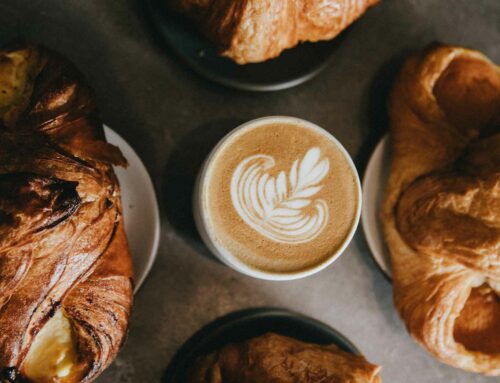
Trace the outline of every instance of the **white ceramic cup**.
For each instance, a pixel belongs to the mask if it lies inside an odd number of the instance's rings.
[[[349,154],[338,140],[328,132],[320,127],[308,121],[293,117],[281,116],[271,116],[260,118],[244,123],[227,134],[211,151],[201,168],[196,181],[193,197],[193,212],[196,225],[202,239],[205,244],[216,257],[228,266],[242,273],[259,279],[279,281],[299,279],[316,273],[324,269],[334,262],[344,251],[351,241],[358,226],[362,207],[362,194],[360,180],[355,166]],[[214,160],[219,153],[223,151],[228,140],[243,130],[249,130],[259,126],[274,123],[284,123],[300,125],[320,133],[327,139],[334,143],[339,150],[343,154],[355,177],[358,203],[353,223],[341,246],[324,261],[309,269],[295,272],[282,272],[278,273],[265,271],[254,268],[245,263],[218,242],[216,241],[207,211],[201,207],[205,205],[203,200],[208,194],[206,190],[211,173]]]

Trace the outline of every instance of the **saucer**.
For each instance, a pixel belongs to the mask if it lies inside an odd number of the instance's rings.
[[[104,126],[105,135],[109,143],[119,147],[129,164],[127,168],[113,167],[121,188],[125,229],[133,261],[135,278],[135,292],[138,291],[152,267],[158,249],[160,233],[160,224],[158,203],[152,181],[144,165],[139,157],[129,144],[119,135],[109,127]]]
[[[235,312],[218,319],[204,327],[195,334],[181,347],[172,360],[162,380],[163,383],[184,383],[188,381],[187,373],[194,365],[197,358],[217,350],[230,343],[239,342],[259,336],[269,332],[273,332],[306,342],[324,345],[331,344],[337,345],[341,349],[359,355],[360,351],[344,336],[336,330],[321,322],[298,313],[283,309],[271,308],[257,308]]]
[[[392,273],[389,252],[385,243],[382,225],[378,216],[383,200],[385,188],[388,179],[390,167],[390,148],[389,135],[387,134],[378,144],[371,156],[365,171],[363,182],[363,206],[361,219],[363,230],[374,260],[386,277],[391,278]]]
[[[165,0],[146,0],[145,9],[161,41],[168,44],[182,60],[196,72],[209,80],[234,88],[253,91],[274,91],[294,87],[312,78],[325,68],[336,48],[345,35],[345,31],[332,40],[313,43],[302,43],[293,48],[283,51],[279,57],[264,62],[241,65],[237,64],[228,58],[220,56],[214,46],[199,33],[193,21],[183,15],[169,10]]]

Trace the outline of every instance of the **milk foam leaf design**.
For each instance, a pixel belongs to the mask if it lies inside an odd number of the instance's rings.
[[[326,226],[328,219],[328,207],[325,200],[313,198],[322,188],[321,182],[329,172],[329,160],[321,157],[320,148],[314,147],[309,149],[303,158],[295,160],[288,174],[281,170],[275,178],[267,172],[275,166],[275,161],[273,157],[262,154],[253,155],[245,159],[238,165],[233,174],[230,189],[233,205],[240,216],[247,224],[262,235],[277,242],[292,244],[297,244],[310,241],[317,237]]]

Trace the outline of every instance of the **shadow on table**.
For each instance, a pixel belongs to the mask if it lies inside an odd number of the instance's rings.
[[[389,120],[387,108],[390,92],[404,60],[408,56],[409,52],[405,51],[398,54],[384,63],[376,73],[371,83],[364,96],[363,105],[361,112],[363,117],[361,128],[364,131],[362,144],[354,159],[361,177],[363,177],[368,162],[373,151],[380,140],[389,131]]]
[[[216,259],[203,243],[197,231],[192,212],[193,204],[192,199],[194,186],[197,175],[205,159],[213,148],[225,135],[243,122],[244,120],[228,119],[210,122],[199,127],[188,133],[177,142],[168,160],[163,180],[161,196],[166,217],[177,233],[191,246],[201,253],[212,259]]]

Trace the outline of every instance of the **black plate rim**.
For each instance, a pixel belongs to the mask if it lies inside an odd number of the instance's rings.
[[[145,0],[145,7],[148,18],[153,22],[154,28],[163,41],[175,52],[178,58],[201,76],[207,79],[225,86],[242,90],[256,92],[273,92],[292,88],[308,81],[316,76],[325,69],[332,59],[333,54],[336,49],[332,47],[332,52],[320,62],[317,66],[306,73],[296,77],[288,81],[279,81],[272,83],[265,83],[247,82],[234,79],[230,79],[216,74],[207,69],[189,56],[183,53],[175,41],[172,40],[168,34],[162,32],[162,23],[165,22],[163,14],[166,10],[166,6],[162,6],[157,0]],[[343,38],[347,32],[347,28],[331,40],[339,40]]]
[[[361,351],[344,335],[334,328],[318,320],[297,312],[283,308],[269,307],[258,307],[240,310],[224,315],[205,325],[186,340],[172,358],[162,379],[162,383],[178,383],[175,379],[180,372],[179,369],[190,361],[194,359],[198,346],[202,347],[205,344],[213,340],[240,322],[262,319],[272,319],[282,318],[291,319],[299,323],[309,325],[336,340],[335,344],[346,350],[351,352],[356,355],[361,355]]]

